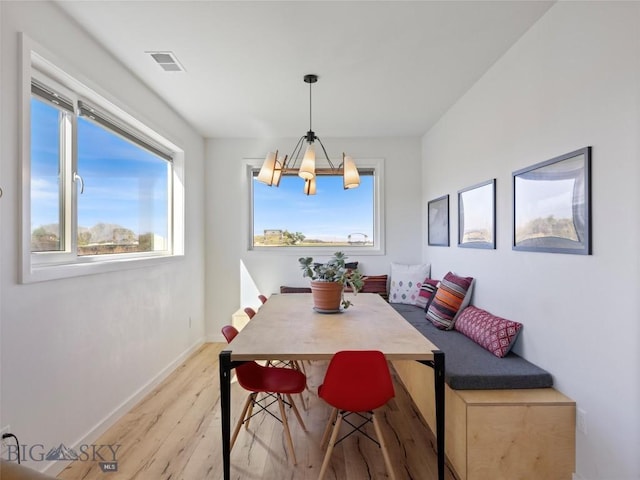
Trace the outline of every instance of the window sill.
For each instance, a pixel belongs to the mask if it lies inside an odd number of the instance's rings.
[[[341,246],[337,245],[332,247],[328,246],[319,247],[301,246],[257,246],[249,247],[248,252],[265,253],[273,255],[310,256],[331,256],[334,252],[339,251],[343,252],[348,255],[370,256],[379,255],[385,255],[384,248],[372,247]]]
[[[82,261],[64,264],[49,264],[31,265],[24,269],[22,273],[21,283],[26,284],[89,275],[123,270],[156,266],[182,260],[185,255],[165,255],[150,257],[138,258],[132,258],[102,259],[95,261]]]

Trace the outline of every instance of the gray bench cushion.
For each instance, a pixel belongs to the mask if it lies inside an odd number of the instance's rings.
[[[416,306],[401,304],[389,304],[395,309],[412,325],[440,349],[445,353],[445,380],[451,389],[464,390],[491,389],[512,389],[543,388],[552,387],[553,381],[551,374],[512,352],[501,358],[497,357],[456,330],[448,331],[437,329],[431,322],[426,319],[424,310]]]

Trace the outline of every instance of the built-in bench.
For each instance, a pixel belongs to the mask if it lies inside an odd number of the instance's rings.
[[[423,309],[411,305],[390,304],[412,325],[445,353],[445,451],[450,465],[460,480],[497,480],[528,479],[571,480],[575,467],[575,402],[553,388],[553,377],[546,371],[511,352],[500,359],[457,331],[440,330],[427,320]],[[413,361],[394,361],[393,366],[412,398],[418,410],[431,429],[435,432],[435,412],[432,369]]]
[[[412,305],[400,304],[389,304],[397,311],[412,325],[445,353],[446,363],[446,370],[445,381],[453,389],[459,390],[548,388],[553,386],[553,380],[551,374],[512,352],[501,358],[496,356],[459,332],[454,330],[441,330],[434,326],[432,322],[426,319],[424,309]]]

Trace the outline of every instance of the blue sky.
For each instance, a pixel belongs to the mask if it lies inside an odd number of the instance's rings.
[[[373,237],[374,178],[372,175],[362,175],[360,187],[344,191],[341,176],[317,176],[317,195],[306,196],[303,192],[304,180],[297,176],[283,176],[279,187],[270,187],[254,179],[254,234],[261,235],[265,229],[278,229],[303,233],[308,239],[333,240],[346,240],[349,233],[365,233],[371,241]]]
[[[91,227],[99,222],[117,224],[139,233],[153,232],[166,238],[168,231],[167,220],[168,198],[167,192],[169,163],[82,117],[78,119],[78,173],[82,176],[85,186],[84,193],[78,196],[78,226]],[[32,131],[31,162],[32,176],[31,195],[32,201],[31,222],[32,230],[40,225],[59,222],[58,138],[59,110],[38,100],[32,100]]]
[[[78,227],[91,227],[99,222],[118,224],[139,234],[151,231],[160,236],[167,237],[167,191],[169,168],[167,162],[80,116],[78,120],[78,173],[82,176],[85,186],[84,193],[78,196]],[[349,234],[362,233],[373,239],[374,209],[374,176],[362,175],[360,187],[348,190],[343,189],[341,176],[317,176],[317,195],[307,197],[303,192],[304,181],[297,176],[284,176],[278,189],[254,181],[254,232],[259,235],[266,229],[279,229],[302,233],[309,239],[346,241]],[[59,223],[59,180],[58,176],[59,124],[59,110],[41,101],[32,99],[31,222],[32,230],[42,225]]]

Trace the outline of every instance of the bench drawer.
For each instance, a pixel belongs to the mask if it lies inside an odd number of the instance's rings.
[[[445,452],[451,466],[460,480],[499,480],[528,479],[571,480],[575,467],[575,402],[553,388],[509,390],[454,390],[445,385]],[[394,361],[393,367],[412,398],[419,412],[432,431],[435,431],[435,415],[433,381],[433,372],[431,368],[412,361]]]

